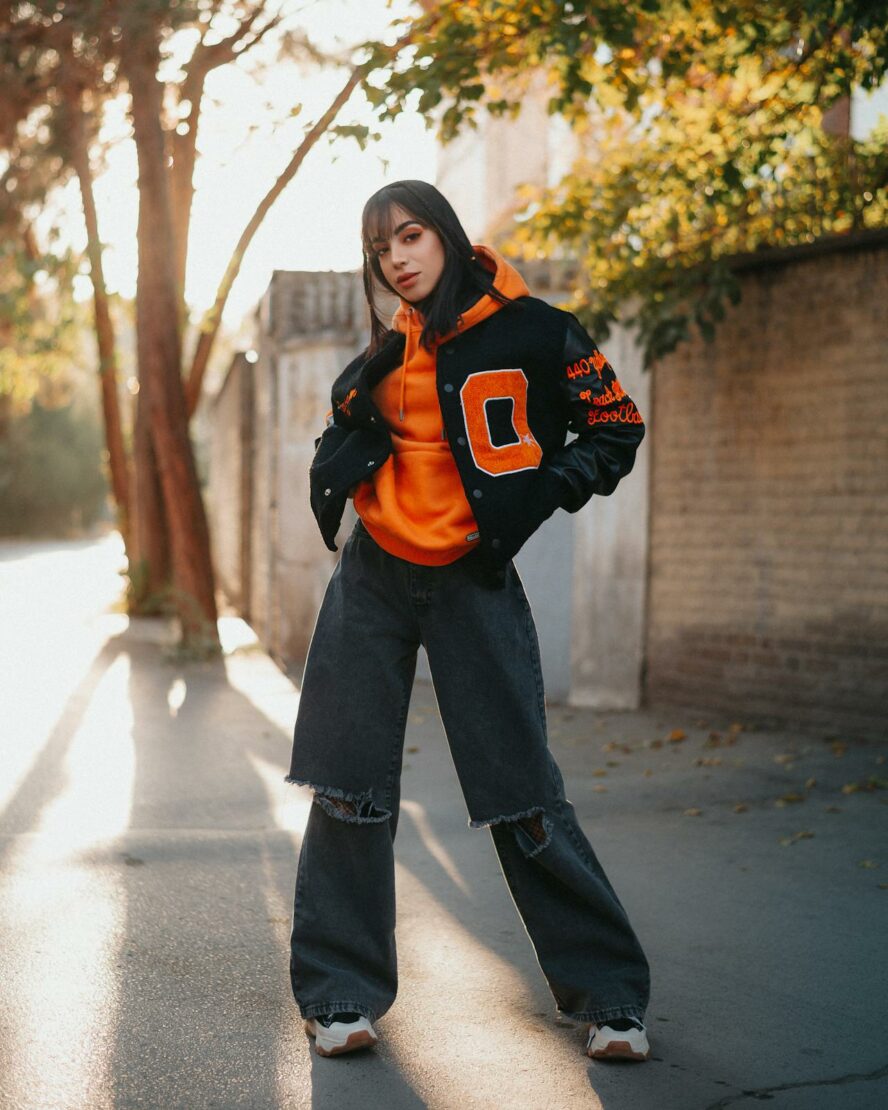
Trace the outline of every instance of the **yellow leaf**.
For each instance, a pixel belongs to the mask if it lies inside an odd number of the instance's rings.
[[[675,743],[680,742],[686,739],[686,734],[681,728],[672,730],[667,738],[670,743]]]

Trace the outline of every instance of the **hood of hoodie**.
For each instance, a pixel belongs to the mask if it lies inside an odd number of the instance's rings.
[[[405,349],[401,369],[401,381],[399,415],[403,421],[406,386],[406,370],[418,347],[424,319],[420,311],[400,296],[400,303],[392,318],[392,328],[406,335]],[[511,299],[529,295],[530,291],[524,280],[515,268],[491,246],[473,244],[472,248],[482,265],[494,275],[494,286]],[[460,332],[464,331],[498,311],[503,305],[488,294],[482,294],[472,305],[459,315],[456,330],[443,337],[441,342]]]
[[[524,280],[515,268],[492,247],[473,244],[473,249],[480,262],[494,277],[494,286],[511,299],[529,295],[530,291]],[[457,331],[463,331],[489,316],[502,307],[501,303],[485,293],[459,316]],[[399,297],[400,303],[392,318],[392,328],[409,336],[412,331],[421,332],[424,322],[422,314],[403,298]]]

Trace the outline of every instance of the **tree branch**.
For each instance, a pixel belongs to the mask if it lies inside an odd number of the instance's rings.
[[[287,166],[260,202],[241,234],[218,288],[214,303],[204,316],[185,389],[189,418],[196,409],[209,358],[219,330],[223,310],[240,268],[248,246],[269,210],[299,169],[311,149],[330,126],[355,89],[371,69],[378,67],[378,62],[361,64],[355,67],[342,88],[331,102],[326,110],[306,134]],[[411,40],[414,32],[410,31],[400,38],[388,52],[393,59]]]
[[[295,175],[307,155],[347,101],[360,81],[363,73],[356,69],[322,116],[307,133],[285,169],[262,199],[242,232],[222,279],[213,305],[205,315],[201,325],[200,334],[186,385],[186,399],[189,416],[193,415],[198,401],[210,354],[218,333],[224,308],[248,247],[268,211]]]

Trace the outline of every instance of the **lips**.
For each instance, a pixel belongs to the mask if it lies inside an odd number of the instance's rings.
[[[415,278],[419,276],[418,272],[404,275],[395,280],[399,286],[406,286],[412,283]]]

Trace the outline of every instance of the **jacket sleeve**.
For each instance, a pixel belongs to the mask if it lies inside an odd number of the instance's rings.
[[[549,468],[560,476],[564,489],[560,507],[575,513],[595,494],[610,495],[621,479],[632,470],[637,449],[645,435],[645,426],[635,404],[619,383],[611,366],[576,317],[567,313],[568,321],[559,370],[559,384],[568,409],[570,430],[576,433],[576,438],[554,452],[547,460]]]

